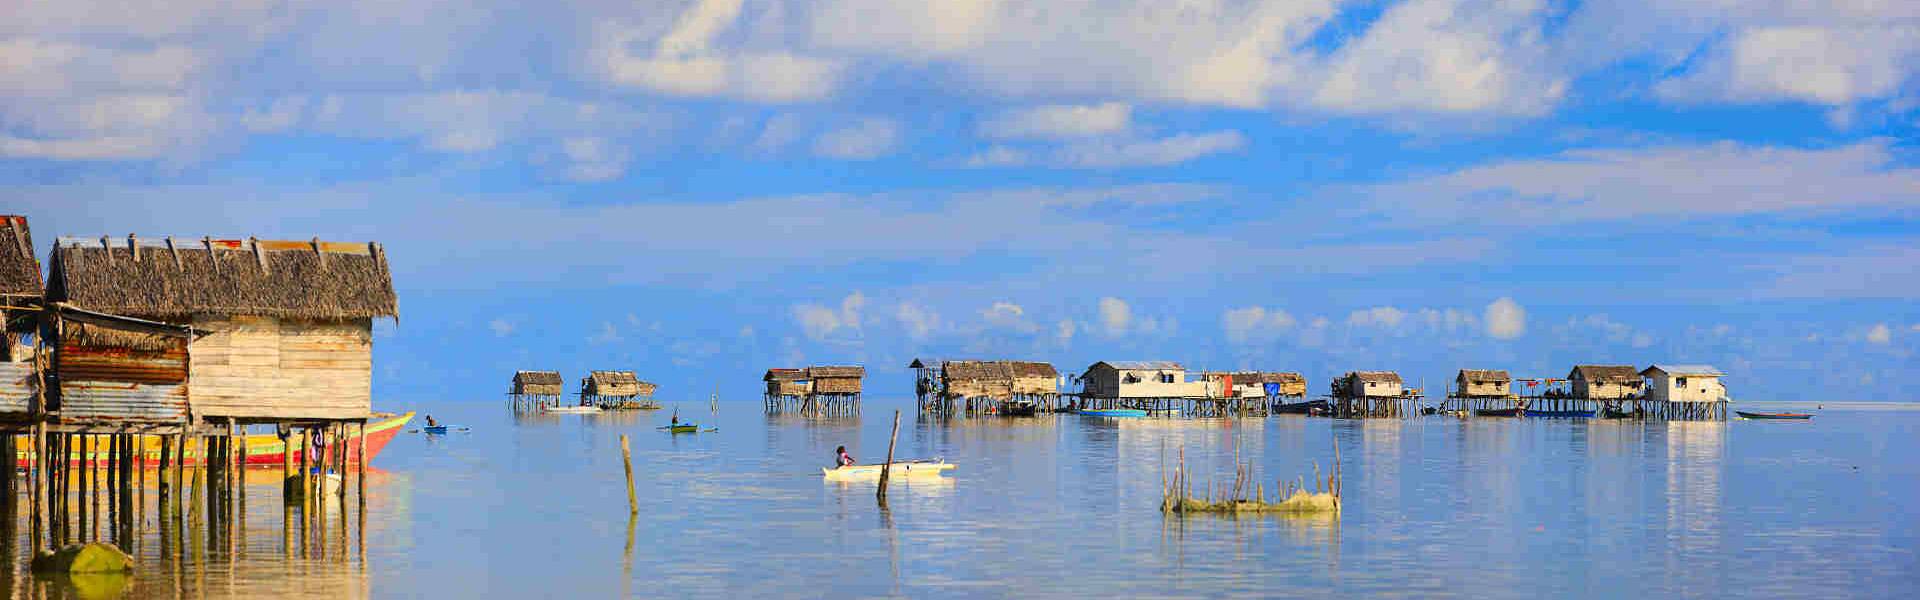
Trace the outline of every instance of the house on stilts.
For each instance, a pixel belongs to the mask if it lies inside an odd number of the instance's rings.
[[[917,359],[908,366],[916,370],[916,394],[921,411],[950,414],[956,410],[963,410],[969,414],[1021,415],[1055,411],[1060,407],[1059,372],[1050,363],[1012,360],[927,360]]]
[[[1200,376],[1207,386],[1206,399],[1195,403],[1193,414],[1197,416],[1242,416],[1266,414],[1273,405],[1285,404],[1288,400],[1304,397],[1307,390],[1306,380],[1301,374],[1292,372],[1235,371],[1231,372],[1207,372]]]
[[[1330,382],[1330,394],[1333,401],[1333,413],[1342,416],[1365,416],[1396,417],[1412,414],[1422,396],[1420,390],[1406,388],[1400,375],[1393,371],[1351,371]]]
[[[652,397],[657,388],[655,384],[638,379],[634,371],[597,370],[582,379],[579,395],[581,405],[616,410],[647,409],[658,409],[659,405]]]
[[[1658,416],[1674,419],[1701,420],[1726,419],[1730,400],[1721,379],[1725,374],[1713,366],[1694,364],[1655,364],[1639,372],[1647,384],[1644,399],[1648,411]]]
[[[41,269],[35,255],[30,229],[25,217],[0,214],[0,421],[24,422],[32,418],[39,388],[34,337],[40,325],[39,309],[43,291]],[[0,446],[12,445],[12,436],[7,436]]]
[[[766,412],[798,412],[813,415],[849,415],[858,413],[863,392],[864,366],[811,366],[802,369],[776,368],[768,369],[762,378],[767,388],[764,396]]]
[[[565,382],[559,371],[534,371],[522,370],[515,373],[512,379],[508,396],[512,407],[516,410],[539,410],[545,407],[558,405],[565,393]]]
[[[1207,383],[1203,381],[1187,381],[1187,372],[1185,366],[1175,361],[1100,361],[1089,366],[1080,377],[1081,390],[1075,406],[1079,410],[1095,409],[1128,408],[1167,413],[1185,408],[1190,401],[1206,399]]]

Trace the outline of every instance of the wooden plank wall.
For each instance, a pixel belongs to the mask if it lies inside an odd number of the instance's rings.
[[[338,419],[365,418],[371,414],[371,320],[315,321],[240,316],[228,318],[206,317],[194,319],[194,328],[214,332],[191,344],[190,397],[194,413],[200,416],[293,419]]]

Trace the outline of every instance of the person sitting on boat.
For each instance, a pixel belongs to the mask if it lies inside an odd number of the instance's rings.
[[[424,416],[428,427],[432,427],[439,426],[437,422],[431,414]]]
[[[838,446],[837,451],[836,462],[838,467],[848,467],[856,464],[855,459],[849,454],[844,446]]]

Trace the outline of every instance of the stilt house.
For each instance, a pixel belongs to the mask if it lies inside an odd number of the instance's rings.
[[[1580,365],[1573,368],[1568,377],[1573,399],[1583,400],[1619,400],[1639,396],[1643,388],[1643,380],[1638,369],[1629,365]]]
[[[1208,382],[1208,396],[1220,398],[1240,398],[1297,397],[1306,395],[1307,382],[1302,374],[1287,372],[1213,372],[1207,373],[1202,377]]]
[[[517,371],[512,380],[509,395],[521,398],[553,399],[564,395],[564,379],[558,371]]]
[[[384,250],[379,244],[308,241],[140,239],[130,235],[126,240],[64,238],[55,243],[46,300],[77,311],[60,311],[54,375],[61,385],[54,407],[63,417],[84,406],[103,415],[162,416],[164,409],[142,405],[151,395],[128,397],[112,384],[130,380],[176,396],[173,385],[185,390],[183,407],[193,419],[269,422],[363,420],[371,416],[371,371],[372,319],[397,317],[397,300]],[[94,379],[106,385],[80,385]]]
[[[42,280],[40,268],[35,256],[27,220],[21,216],[0,215],[0,418],[24,418],[30,414],[37,384],[32,348],[28,341],[39,325],[38,312],[31,308],[38,306],[42,295]]]
[[[1646,399],[1658,402],[1722,402],[1728,400],[1726,390],[1720,380],[1724,373],[1709,365],[1671,365],[1655,364],[1638,373],[1647,381]]]
[[[1083,396],[1089,398],[1206,398],[1206,382],[1187,382],[1185,366],[1173,361],[1101,361],[1090,365],[1083,374]]]
[[[1512,395],[1511,385],[1512,379],[1508,371],[1501,370],[1460,369],[1456,377],[1455,386],[1455,396],[1466,398],[1506,398]]]
[[[838,395],[843,396],[859,396],[862,392],[865,368],[861,366],[811,366],[806,369],[807,379],[811,381],[810,394],[816,396]]]
[[[1050,363],[1003,360],[986,361],[976,360],[956,360],[943,362],[941,372],[942,387],[949,397],[960,399],[988,399],[1002,401],[1021,399],[1038,399],[1058,396],[1058,372]]]
[[[580,391],[582,404],[608,404],[628,402],[651,398],[657,387],[655,384],[639,380],[633,371],[611,371],[604,370],[592,372],[582,380]]]
[[[1332,384],[1332,396],[1338,398],[1384,398],[1401,396],[1404,392],[1404,385],[1401,377],[1394,371],[1356,371],[1346,373]]]
[[[769,399],[785,397],[802,397],[811,393],[811,383],[804,369],[780,368],[767,369],[763,379],[766,384],[766,395]]]

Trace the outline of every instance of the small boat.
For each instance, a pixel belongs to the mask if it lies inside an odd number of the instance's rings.
[[[695,433],[699,431],[699,425],[691,423],[685,423],[666,426],[660,428],[673,434],[690,433]]]
[[[1475,416],[1494,417],[1517,417],[1522,415],[1526,410],[1513,407],[1508,409],[1476,409],[1472,412]]]
[[[1776,412],[1771,413],[1763,412],[1734,411],[1737,415],[1744,419],[1767,420],[1810,420],[1813,415],[1808,413]]]
[[[448,426],[442,425],[432,425],[421,428],[423,432],[430,435],[443,435],[448,433]]]
[[[1616,408],[1608,408],[1603,410],[1599,414],[1600,418],[1607,419],[1624,419],[1632,417],[1634,413]]]
[[[1137,409],[1092,409],[1090,410],[1083,410],[1079,413],[1086,416],[1105,417],[1144,417],[1148,415],[1147,410]]]
[[[957,467],[955,464],[947,463],[942,459],[898,461],[893,462],[889,477],[921,477],[938,476]],[[883,464],[867,464],[830,468],[822,468],[823,476],[829,480],[852,480],[879,479]]]
[[[1019,403],[1006,403],[992,409],[993,412],[1001,416],[1035,416],[1037,413],[1037,406],[1031,402],[1021,402]]]
[[[1524,411],[1524,416],[1530,417],[1549,418],[1590,418],[1594,416],[1595,411],[1587,410],[1538,410],[1528,409]]]
[[[1271,412],[1282,414],[1313,414],[1331,411],[1331,403],[1326,400],[1313,400],[1304,402],[1275,404]]]
[[[601,408],[594,406],[547,406],[542,410],[547,413],[562,414],[592,414],[601,412]]]

